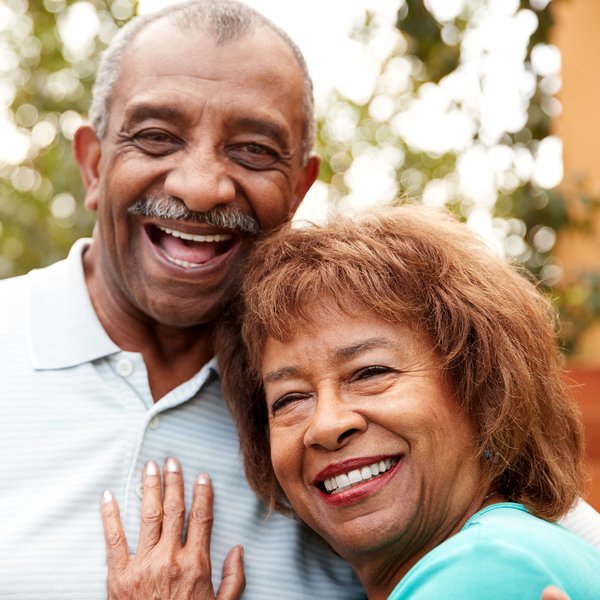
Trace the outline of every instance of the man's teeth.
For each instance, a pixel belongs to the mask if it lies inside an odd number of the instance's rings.
[[[163,254],[168,261],[172,263],[180,266],[186,268],[192,268],[202,266],[201,264],[191,262],[179,259],[177,259],[168,255],[167,253],[163,251]]]
[[[385,459],[367,466],[344,473],[324,480],[323,484],[327,492],[334,493],[338,492],[355,484],[366,481],[383,473],[389,470],[398,463],[399,458]]]
[[[216,234],[208,235],[192,234],[164,227],[156,226],[163,232],[174,237],[196,242],[220,242],[228,240],[232,238],[232,235],[228,234]]]

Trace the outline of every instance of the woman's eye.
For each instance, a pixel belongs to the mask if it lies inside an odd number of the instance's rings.
[[[378,365],[372,365],[358,370],[352,377],[351,381],[357,381],[366,380],[371,378],[388,374],[394,371],[389,367]]]
[[[275,416],[276,412],[293,403],[307,398],[307,394],[291,393],[283,396],[274,401],[271,406],[271,413]]]
[[[264,145],[255,143],[247,143],[234,145],[229,148],[229,156],[235,161],[242,165],[252,169],[265,169],[270,167],[277,163],[280,157],[278,153],[273,149]]]

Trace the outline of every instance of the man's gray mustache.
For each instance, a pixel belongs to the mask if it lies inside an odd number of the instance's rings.
[[[217,206],[207,212],[195,212],[188,209],[182,201],[171,197],[159,197],[148,196],[137,199],[128,209],[128,214],[163,220],[202,223],[225,229],[238,231],[251,234],[257,234],[261,232],[261,228],[257,220],[253,216],[245,215],[240,209],[233,207]]]

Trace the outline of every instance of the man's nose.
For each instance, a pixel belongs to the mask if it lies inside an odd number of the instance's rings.
[[[368,425],[366,417],[352,407],[350,399],[343,397],[339,391],[321,392],[317,399],[316,408],[304,437],[304,447],[323,448],[333,451],[343,447],[355,435],[365,431]]]
[[[164,184],[164,192],[183,201],[188,208],[195,212],[205,212],[219,205],[225,205],[236,199],[236,185],[230,174],[231,165],[227,165],[227,157],[219,155],[219,151],[206,145],[191,147],[184,153],[178,153],[173,166],[167,175]]]

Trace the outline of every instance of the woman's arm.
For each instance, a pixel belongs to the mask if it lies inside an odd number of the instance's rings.
[[[221,583],[215,597],[211,579],[210,545],[213,493],[209,476],[203,473],[197,478],[193,492],[193,500],[188,520],[186,542],[181,544],[185,517],[185,507],[181,466],[175,458],[168,458],[164,467],[164,499],[162,491],[160,469],[154,461],[147,463],[143,477],[142,518],[138,548],[135,555],[130,555],[119,514],[118,504],[108,490],[102,495],[101,510],[107,551],[108,573],[108,600],[152,600],[156,598],[163,600],[205,600],[213,598],[220,600],[238,600],[245,586],[243,566],[243,548],[237,545],[229,553],[223,565]]]

